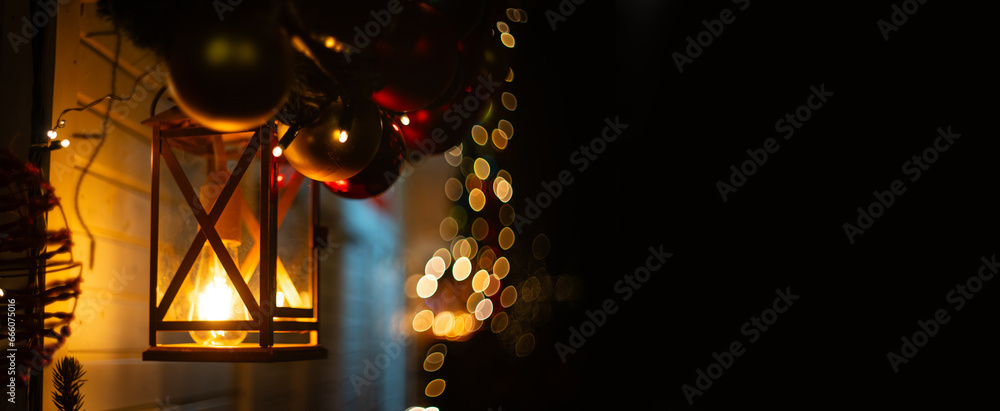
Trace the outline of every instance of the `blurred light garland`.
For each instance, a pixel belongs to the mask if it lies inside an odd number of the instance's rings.
[[[513,118],[517,107],[517,98],[511,91],[514,74],[513,68],[509,68],[502,87],[490,96],[492,110],[459,145],[445,153],[446,162],[457,169],[455,175],[445,181],[443,187],[444,195],[456,205],[440,222],[439,233],[448,244],[434,252],[425,265],[423,274],[411,275],[406,284],[412,307],[407,326],[417,333],[426,333],[437,342],[421,360],[423,369],[430,374],[424,392],[428,400],[446,394],[446,381],[433,375],[444,367],[448,341],[461,342],[484,330],[494,333],[511,356],[525,357],[534,351],[534,329],[547,321],[551,311],[546,302],[553,294],[555,285],[546,272],[544,260],[549,248],[547,236],[539,233],[530,249],[519,240],[510,226],[514,221],[513,201],[515,186],[505,155],[514,134]],[[496,21],[496,29],[502,34],[497,41],[512,49],[515,43],[511,25],[504,21]],[[527,22],[527,13],[521,9],[508,8],[505,14],[510,23]],[[437,408],[409,407],[408,411],[437,410]]]

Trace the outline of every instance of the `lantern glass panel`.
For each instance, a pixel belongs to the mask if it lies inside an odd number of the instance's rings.
[[[250,320],[249,312],[210,242],[206,241],[197,250],[191,251],[200,226],[173,173],[160,173],[159,257],[158,264],[157,294],[159,303],[181,267],[181,263],[189,252],[197,252],[196,257],[164,317],[164,321],[203,321]],[[211,213],[248,143],[251,133],[232,135],[171,138],[162,148],[171,150],[206,213]],[[246,222],[259,213],[259,153],[253,159],[215,224],[214,228],[226,251],[250,289],[255,300],[259,301],[259,279],[255,276],[260,251],[254,256],[258,241],[254,235],[260,228]],[[246,338],[248,332],[241,330],[213,330],[209,331],[191,331],[189,335],[197,345],[226,346],[238,344]],[[161,158],[161,169],[168,169]]]

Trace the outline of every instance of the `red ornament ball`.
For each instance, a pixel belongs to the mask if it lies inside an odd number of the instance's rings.
[[[382,125],[378,111],[369,103],[356,103],[347,107],[339,100],[323,110],[316,122],[302,128],[283,153],[288,162],[299,172],[312,179],[326,182],[346,179],[357,174],[371,162],[379,148],[382,132]]]
[[[382,118],[382,140],[373,160],[359,173],[346,179],[326,182],[323,183],[335,194],[341,197],[352,199],[363,199],[377,196],[388,190],[399,177],[406,158],[406,149],[404,139],[398,125],[394,123],[387,117]]]
[[[372,46],[371,65],[375,86],[372,96],[372,101],[388,110],[398,112],[409,112],[425,108],[445,93],[459,68],[458,43],[447,20],[425,3],[407,7],[400,15],[394,17],[381,36],[377,38]]]

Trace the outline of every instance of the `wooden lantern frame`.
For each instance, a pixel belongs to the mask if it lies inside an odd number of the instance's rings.
[[[150,287],[149,318],[149,348],[143,352],[143,361],[244,362],[278,362],[326,358],[327,352],[319,343],[319,299],[318,264],[314,247],[316,235],[327,231],[319,224],[319,190],[317,182],[310,180],[311,213],[308,245],[312,252],[309,268],[312,285],[312,308],[275,307],[277,284],[277,238],[278,226],[291,204],[297,190],[292,190],[279,200],[277,180],[277,163],[272,157],[271,150],[278,145],[277,125],[273,120],[252,130],[225,133],[205,128],[191,122],[175,107],[142,122],[152,127]],[[185,279],[191,271],[206,241],[210,244],[251,316],[249,321],[168,321],[164,320]],[[256,300],[240,271],[249,269],[251,273],[256,267],[246,265],[240,268],[227,251],[215,225],[259,151],[260,155],[260,206],[258,230],[249,230],[257,237],[259,254],[260,303]],[[185,149],[182,142],[176,138],[217,136],[240,140],[249,132],[252,136],[210,211],[206,210],[170,147]],[[165,291],[161,301],[157,304],[160,184],[161,159],[178,186],[199,225],[199,230]],[[232,347],[206,347],[193,344],[157,344],[158,331],[205,331],[209,330],[235,330],[259,333],[259,345],[245,343]],[[275,332],[310,332],[310,344],[275,344],[274,339]],[[304,177],[296,174],[289,186],[298,187]]]

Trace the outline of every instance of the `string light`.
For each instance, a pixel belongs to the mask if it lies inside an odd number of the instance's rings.
[[[400,122],[405,126],[410,124],[410,120],[408,116],[404,114],[400,118]]]
[[[38,150],[48,151],[52,151],[67,147],[70,145],[70,141],[67,139],[57,140],[53,140],[47,143],[40,143],[31,145],[31,149]]]
[[[282,147],[278,146],[275,146],[272,151],[273,156],[275,157],[279,157],[282,155],[283,151]]]

